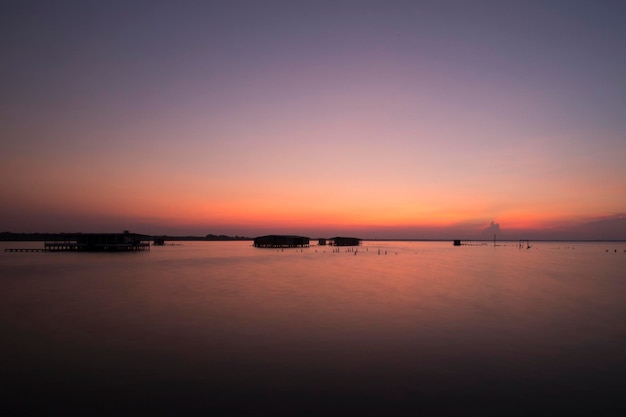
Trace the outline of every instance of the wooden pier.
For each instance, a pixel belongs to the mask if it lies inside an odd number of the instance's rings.
[[[111,233],[107,234],[79,234],[75,240],[71,240],[50,242],[44,242],[44,248],[7,248],[4,252],[129,252],[150,250],[150,243],[142,241],[139,235],[127,233],[120,234]]]
[[[306,237],[289,235],[268,235],[254,238],[254,247],[261,248],[300,248],[309,246],[310,238]]]
[[[254,238],[254,246],[261,248],[296,248],[309,247],[310,242],[310,238],[306,237],[290,235],[268,235]],[[352,237],[334,237],[329,239],[323,238],[318,238],[318,245],[323,246],[327,245],[334,246],[357,246],[361,245],[361,239]]]
[[[44,243],[44,248],[9,248],[5,249],[5,252],[60,252],[79,251],[79,246],[75,243],[58,243]]]
[[[351,237],[335,237],[328,239],[328,241],[329,245],[334,246],[357,246],[361,245],[361,240],[357,238]]]
[[[486,246],[488,243],[485,241],[481,241],[461,240],[454,240],[453,242],[453,246]]]
[[[48,252],[49,250],[45,248],[7,248],[3,251],[8,252]]]

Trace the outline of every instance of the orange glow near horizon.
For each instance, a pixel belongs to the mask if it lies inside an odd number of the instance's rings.
[[[578,201],[575,197],[586,185],[584,180],[579,188],[567,188],[556,198],[549,194],[555,187],[565,185],[561,181],[547,188],[538,180],[517,181],[517,193],[513,193],[505,181],[512,181],[509,177],[486,181],[487,187],[477,188],[465,180],[451,181],[446,174],[427,182],[412,182],[397,176],[384,176],[378,171],[373,173],[365,171],[340,180],[326,173],[308,173],[285,177],[275,174],[253,176],[243,180],[238,173],[201,171],[190,174],[186,171],[171,173],[155,181],[153,172],[147,167],[141,167],[129,177],[126,171],[109,170],[107,176],[85,174],[79,166],[65,166],[53,171],[33,160],[30,164],[33,172],[43,178],[34,188],[9,190],[7,196],[18,196],[24,211],[37,206],[45,207],[48,213],[72,213],[77,217],[88,215],[94,218],[118,217],[121,229],[127,221],[151,222],[173,226],[222,227],[237,225],[242,228],[262,227],[294,230],[315,228],[364,230],[380,228],[460,228],[478,233],[488,227],[491,221],[500,224],[502,229],[538,229],[555,230],[580,223],[586,219],[612,214],[608,211],[593,212],[600,207],[587,200]],[[563,199],[573,202],[564,210]],[[63,188],[54,187],[54,183],[65,183]],[[591,195],[599,189],[585,191]]]
[[[417,228],[421,227],[436,228],[461,227],[474,230],[478,232],[489,226],[491,221],[502,225],[506,229],[557,229],[564,225],[577,224],[581,219],[571,218],[565,222],[560,214],[541,213],[532,216],[519,214],[505,215],[495,218],[478,219],[468,222],[467,213],[445,213],[437,214],[426,212],[422,215],[397,212],[385,215],[379,215],[375,212],[334,211],[330,209],[321,209],[313,207],[286,207],[279,209],[269,206],[264,207],[258,206],[251,210],[245,207],[232,207],[225,203],[206,206],[191,205],[174,208],[170,211],[147,211],[137,218],[145,217],[158,219],[166,223],[180,225],[233,225],[262,226],[293,229],[303,229],[320,227],[333,228],[352,228],[365,229],[382,227],[407,228]]]
[[[468,188],[455,187],[447,193],[440,182],[438,187],[419,184],[414,190],[405,182],[395,183],[390,179],[384,181],[373,175],[364,174],[335,183],[324,176],[311,176],[284,178],[273,176],[252,178],[246,183],[226,175],[210,175],[174,173],[155,183],[152,173],[146,169],[140,170],[129,180],[124,178],[124,174],[113,172],[111,177],[92,177],[83,174],[75,167],[65,167],[49,175],[44,167],[33,164],[33,171],[43,178],[38,187],[13,191],[25,205],[42,205],[52,212],[66,210],[100,216],[114,215],[137,219],[155,219],[172,224],[219,225],[239,224],[246,225],[278,225],[291,228],[325,226],[360,227],[451,227],[465,224],[478,229],[486,227],[493,221],[511,229],[536,228],[553,228],[606,214],[591,212],[592,206],[585,202],[574,202],[566,212],[560,203],[549,205],[547,197],[541,196],[534,208],[517,203],[519,197],[512,196],[508,202]],[[51,186],[57,182],[64,182],[66,187],[59,189]],[[496,181],[490,186],[507,190]]]

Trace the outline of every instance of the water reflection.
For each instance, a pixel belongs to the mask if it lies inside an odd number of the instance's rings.
[[[368,242],[355,253],[317,248],[279,251],[253,248],[246,242],[210,242],[158,248],[139,254],[2,254],[0,304],[2,331],[3,380],[13,381],[6,409],[13,415],[19,412],[101,414],[118,415],[120,411],[181,414],[225,410],[231,414],[336,415],[451,415],[606,414],[621,407],[620,397],[626,365],[620,351],[626,340],[623,272],[626,268],[623,245],[608,253],[601,244],[575,244],[575,250],[551,243],[535,243],[532,249],[519,251],[516,247],[453,247],[450,243]]]

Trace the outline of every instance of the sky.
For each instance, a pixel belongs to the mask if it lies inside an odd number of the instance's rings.
[[[316,237],[355,235],[362,238],[449,239],[509,238],[514,239],[626,239],[626,3],[617,1],[125,1],[3,1],[0,28],[0,232],[119,232],[125,230],[149,234],[190,235],[221,234],[251,236],[281,232]]]

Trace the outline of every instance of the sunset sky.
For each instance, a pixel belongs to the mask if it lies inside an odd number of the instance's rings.
[[[346,234],[367,238],[482,238],[497,233],[504,238],[626,239],[626,2],[608,1],[291,1],[8,1],[0,11],[0,231],[25,232],[130,231],[151,234],[223,234],[252,236],[271,233],[291,233],[320,238]]]

